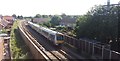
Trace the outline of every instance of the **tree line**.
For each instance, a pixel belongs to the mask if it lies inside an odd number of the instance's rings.
[[[69,16],[71,17],[77,18],[76,26],[75,27],[73,31],[73,32],[76,36],[76,38],[87,38],[92,39],[98,41],[102,43],[110,44],[111,45],[111,49],[118,51],[120,51],[120,40],[117,39],[119,39],[118,35],[119,37],[119,33],[120,29],[119,31],[120,27],[119,29],[120,25],[119,27],[120,23],[119,25],[120,21],[119,19],[120,17],[120,7],[118,6],[106,6],[98,5],[100,6],[96,6],[94,7],[84,15],[76,16]],[[50,18],[51,20],[49,22],[45,23],[42,24],[48,27],[54,27],[60,25],[61,18],[65,17],[63,16],[67,16],[69,15],[64,14],[60,15],[43,15],[37,14],[33,17],[28,17],[31,18]]]
[[[103,6],[99,5],[101,6],[97,6],[93,7],[90,11],[88,11],[86,15],[83,15],[79,17],[76,23],[75,31],[75,35],[76,34],[78,39],[81,38],[87,38],[96,40],[103,43],[109,44],[111,45],[111,49],[118,51],[120,46],[120,43],[118,39],[119,39],[118,36],[118,31],[119,27],[118,29],[119,25],[118,27],[119,22],[117,21],[120,21],[119,19],[120,17],[117,15],[119,15],[119,11],[120,7],[116,6],[108,6],[110,7],[106,6]]]

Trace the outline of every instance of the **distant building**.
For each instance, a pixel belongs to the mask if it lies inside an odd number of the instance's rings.
[[[41,24],[45,22],[48,22],[50,20],[47,18],[34,18],[33,17],[32,22],[40,24],[41,22]]]
[[[14,20],[14,17],[10,16],[3,16],[2,19],[8,21],[9,24],[13,24]]]
[[[11,28],[11,26],[12,26],[14,21],[14,17],[10,16],[2,16],[2,19],[6,22],[8,23],[6,28]]]
[[[0,15],[0,19],[2,19],[2,15]]]
[[[6,28],[8,26],[8,22],[2,19],[0,19],[0,31],[2,28]]]
[[[0,19],[0,23],[3,27],[3,28],[7,27],[8,23],[6,20]]]
[[[60,25],[64,26],[73,27],[74,27],[74,26],[76,22],[76,18],[68,16],[64,16],[60,22]]]

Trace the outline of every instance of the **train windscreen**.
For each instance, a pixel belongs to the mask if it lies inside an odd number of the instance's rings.
[[[57,38],[57,40],[63,40],[63,35],[59,35],[58,33]]]

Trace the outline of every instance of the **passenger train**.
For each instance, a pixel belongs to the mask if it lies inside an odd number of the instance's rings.
[[[55,45],[60,45],[64,43],[64,37],[62,33],[55,31],[49,29],[36,24],[29,21],[28,20],[28,25],[39,33],[45,37],[49,40],[51,41],[49,42],[51,42]]]

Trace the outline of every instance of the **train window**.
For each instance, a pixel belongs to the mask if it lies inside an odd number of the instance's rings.
[[[57,35],[57,40],[63,40],[63,35]]]
[[[50,34],[51,41],[52,40],[54,40],[55,36],[55,35]]]
[[[45,35],[49,34],[47,32],[43,30],[43,34]]]

